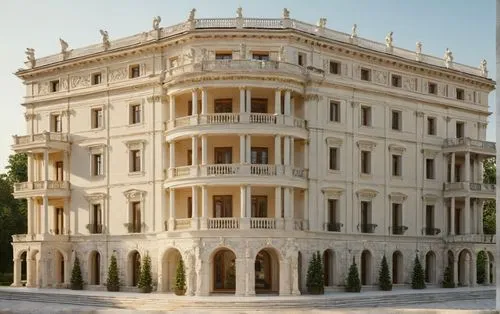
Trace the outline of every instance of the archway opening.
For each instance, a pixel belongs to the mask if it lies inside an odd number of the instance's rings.
[[[426,254],[425,259],[425,281],[428,283],[436,283],[436,257],[434,251],[430,251]]]
[[[488,259],[488,265],[489,275],[488,273],[489,282],[490,284],[494,284],[496,281],[496,266],[495,261],[494,254],[488,251],[487,253]]]
[[[162,290],[165,292],[173,292],[175,289],[175,279],[177,266],[181,258],[181,255],[178,249],[172,248],[170,248],[172,249],[167,250],[164,255],[162,261]]]
[[[254,269],[255,271],[255,293],[277,293],[279,290],[279,259],[276,252],[273,249],[267,248],[258,252],[255,259]]]
[[[213,259],[213,292],[231,293],[235,293],[236,283],[236,267],[235,262],[236,256],[231,250],[227,249],[221,249],[214,254]]]
[[[29,254],[27,265],[28,273],[29,274],[27,280],[27,286],[34,287],[38,285],[39,284],[39,280],[38,276],[39,272],[39,260],[40,256],[39,251],[35,249],[35,250],[30,251]]]
[[[60,284],[64,283],[65,279],[65,266],[64,257],[60,251],[56,250],[55,255],[55,282],[56,284]]]
[[[27,280],[27,251],[25,251],[20,254],[20,258],[21,268],[20,267],[21,275],[21,280],[22,282],[26,282]]]
[[[403,280],[404,275],[403,266],[404,268],[403,260],[403,256],[401,252],[399,251],[395,251],[392,256],[392,276],[393,284],[399,284],[403,283],[404,279]]]
[[[128,263],[128,285],[131,286],[137,286],[139,279],[140,275],[141,261],[141,257],[138,251],[133,251],[129,254]]]
[[[468,286],[472,283],[471,278],[472,278],[471,273],[473,271],[477,271],[474,269],[472,269],[472,257],[469,251],[465,249],[459,253],[458,260],[458,282],[459,286]]]
[[[371,254],[368,250],[364,250],[361,255],[361,284],[364,285],[370,285],[372,284],[371,280],[372,274],[372,258]]]
[[[335,259],[334,252],[330,249],[328,249],[323,252],[323,257],[324,279],[324,286],[328,286],[330,287],[334,285],[335,267]]]
[[[96,251],[92,251],[89,256],[89,264],[90,268],[89,277],[89,281],[90,285],[99,285],[101,284],[100,280],[101,276],[101,258],[100,253]]]

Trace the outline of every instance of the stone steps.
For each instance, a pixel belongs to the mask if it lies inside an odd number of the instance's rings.
[[[244,310],[254,308],[258,304],[258,308],[287,309],[313,308],[320,309],[345,308],[363,308],[394,307],[411,304],[438,303],[451,301],[466,300],[495,299],[495,290],[491,289],[477,290],[457,290],[451,289],[433,290],[431,294],[424,291],[399,293],[395,294],[390,292],[382,293],[376,295],[352,294],[337,295],[333,294],[321,296],[306,296],[287,298],[260,296],[253,298],[239,298],[231,296],[225,297],[202,298],[188,297],[173,297],[167,294],[163,299],[161,294],[156,294],[140,296],[121,296],[105,292],[101,295],[93,295],[66,293],[62,290],[57,293],[46,293],[39,291],[28,292],[11,290],[13,291],[0,290],[0,300],[11,300],[50,303],[126,309],[167,309],[171,308],[194,309]]]

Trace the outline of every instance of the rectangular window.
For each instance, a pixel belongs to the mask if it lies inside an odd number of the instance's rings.
[[[91,110],[91,126],[93,129],[102,128],[103,124],[103,112],[102,108],[96,108]]]
[[[392,206],[392,233],[395,234],[402,234],[402,205],[398,203],[393,203]]]
[[[140,77],[140,69],[139,65],[131,65],[129,69],[129,78],[136,78]]]
[[[464,122],[456,122],[456,138],[463,138],[464,136]]]
[[[364,126],[371,126],[371,107],[365,106],[361,106],[361,125]]]
[[[58,92],[60,88],[60,82],[59,80],[55,80],[50,82],[50,91],[53,92]]]
[[[327,207],[328,213],[328,219],[326,223],[326,229],[327,231],[340,232],[341,226],[341,225],[338,221],[338,210],[337,206],[338,204],[338,200],[334,199],[328,199],[328,209]]]
[[[62,181],[64,180],[63,175],[64,172],[63,167],[63,163],[62,161],[58,161],[55,163],[56,177],[56,181]]]
[[[92,75],[92,85],[98,85],[102,83],[102,74],[100,73],[95,73],[93,74]]]
[[[298,58],[297,62],[299,66],[305,66],[306,64],[306,54],[304,53],[298,53]]]
[[[464,89],[458,88],[456,88],[456,99],[459,100],[464,100],[465,98],[465,94]]]
[[[340,122],[340,103],[335,101],[330,101],[329,114],[329,121],[332,122]]]
[[[62,208],[55,208],[55,224],[54,233],[57,235],[63,234],[64,222],[64,209]]]
[[[395,74],[391,75],[391,85],[394,87],[402,87],[402,77],[399,75],[393,75]]]
[[[214,152],[215,164],[231,164],[232,162],[232,147],[216,147],[215,149],[214,147]]]
[[[392,155],[392,176],[397,176],[397,177],[401,176],[402,164],[402,156],[400,155]]]
[[[362,233],[371,233],[373,232],[371,226],[371,202],[369,201],[361,201],[361,210],[360,229]]]
[[[329,150],[329,169],[332,170],[339,170],[338,163],[338,148],[336,147],[330,147]]]
[[[192,149],[189,149],[187,152],[187,165],[195,165],[193,164],[192,155]]]
[[[93,154],[92,157],[92,175],[95,176],[99,176],[103,175],[103,161],[102,154]]]
[[[252,196],[251,199],[251,217],[253,217],[264,218],[268,216],[267,209],[267,196]]]
[[[331,74],[340,74],[340,63],[335,61],[330,61],[329,66],[329,70]]]
[[[434,159],[426,158],[426,179],[435,179],[434,163]]]
[[[427,117],[427,134],[430,135],[436,135],[436,118],[432,117]]]
[[[216,52],[215,58],[217,59],[215,60],[232,60],[232,53],[230,52]]]
[[[370,69],[362,68],[361,71],[361,80],[367,81],[371,81],[371,71]]]
[[[232,99],[230,98],[226,98],[228,99],[215,99],[214,102],[214,112],[217,113],[231,113],[232,111]]]
[[[169,66],[170,68],[174,68],[178,66],[178,57],[173,57],[169,59]]]
[[[267,109],[268,105],[267,101],[269,101],[265,98],[252,98],[251,101],[251,113],[267,113]]]
[[[435,83],[429,82],[428,85],[428,93],[431,94],[437,95],[437,84]]]
[[[219,218],[232,217],[232,196],[230,195],[221,195],[217,196],[213,196],[213,217],[215,218]]]
[[[141,170],[141,151],[139,150],[131,150],[130,153],[130,172],[140,172]]]
[[[402,131],[402,113],[401,111],[393,110],[392,113],[392,130]]]
[[[51,126],[52,132],[62,132],[62,119],[61,115],[57,114],[52,114],[51,117]]]
[[[254,164],[268,164],[268,148],[258,147],[252,147],[251,150],[251,163]]]
[[[137,124],[141,123],[141,106],[140,104],[130,105],[130,124]]]
[[[131,224],[131,232],[134,233],[140,233],[141,231],[141,227],[142,223],[141,218],[141,203],[137,201],[131,203],[132,216],[131,219],[132,219]]]
[[[434,227],[434,205],[426,205],[426,229],[427,227],[428,232],[425,233],[428,235],[435,234],[428,231],[430,231],[429,229],[433,229]]]
[[[192,218],[193,208],[192,197],[188,197],[187,200],[187,218]]]
[[[102,233],[102,215],[101,204],[93,204],[92,209],[92,223],[90,233],[96,234]]]
[[[370,174],[371,172],[371,152],[369,151],[361,151],[361,173],[364,174]]]
[[[269,53],[263,52],[254,52],[252,55],[252,59],[255,60],[265,61],[269,61]]]

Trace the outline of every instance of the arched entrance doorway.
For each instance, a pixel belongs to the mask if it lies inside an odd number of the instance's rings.
[[[496,266],[494,256],[495,255],[488,251],[487,254],[488,260],[487,273],[488,283],[491,284],[495,284],[496,282]]]
[[[274,249],[267,248],[258,252],[256,256],[255,263],[255,293],[277,293],[279,290],[279,259],[277,254]]]
[[[224,248],[217,251],[213,256],[213,284],[212,286],[213,292],[219,292],[234,293],[236,286],[236,267],[235,263],[236,257],[233,251]]]
[[[334,252],[330,249],[328,249],[323,252],[323,257],[324,279],[324,286],[330,286],[330,287],[334,285],[335,263],[335,259]]]
[[[171,248],[166,251],[163,256],[162,263],[162,290],[165,292],[173,292],[175,289],[175,283],[176,269],[179,262],[181,258],[180,252],[175,248]]]
[[[139,253],[140,252],[138,252],[134,250],[129,254],[128,259],[128,285],[131,286],[137,286],[139,279],[140,275],[141,261],[141,257]]]
[[[100,253],[96,251],[92,251],[89,255],[89,264],[90,268],[89,275],[89,284],[92,285],[99,285],[101,284],[100,280],[101,276],[101,258]]]
[[[434,252],[432,251],[428,251],[425,257],[425,281],[432,284],[436,283],[436,257]]]
[[[364,250],[361,255],[361,284],[364,285],[371,285],[372,283],[371,279],[372,275],[372,258],[371,254],[368,250]]]
[[[64,257],[62,253],[60,251],[56,250],[55,255],[55,261],[54,259],[55,265],[55,273],[54,271],[55,277],[55,281],[56,285],[60,285],[64,283],[65,281],[65,266]]]
[[[458,280],[459,286],[467,286],[471,285],[472,281],[472,271],[476,271],[473,267],[472,262],[472,258],[471,254],[467,249],[463,249],[459,254],[458,261],[459,265],[458,266]]]
[[[404,274],[403,267],[404,269],[403,257],[402,253],[399,251],[395,251],[392,256],[392,276],[393,284],[400,284],[404,282]]]

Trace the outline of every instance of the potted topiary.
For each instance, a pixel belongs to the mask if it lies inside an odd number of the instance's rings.
[[[114,254],[111,257],[111,261],[109,266],[106,286],[108,291],[112,291],[116,292],[120,290],[119,281],[119,274],[116,257]]]
[[[79,260],[77,256],[75,256],[75,258],[70,281],[71,284],[70,288],[73,290],[82,290],[83,288],[83,282],[80,265]]]
[[[150,293],[152,290],[152,283],[151,264],[151,260],[148,254],[143,259],[138,286],[138,287],[142,293]]]
[[[360,281],[358,269],[353,257],[353,262],[349,270],[346,286],[346,291],[349,292],[360,292],[361,290],[361,283]]]
[[[186,278],[183,260],[180,257],[177,267],[176,271],[175,286],[174,291],[176,295],[181,296],[185,295],[186,289]]]
[[[379,286],[381,290],[386,291],[390,291],[392,290],[392,286],[391,277],[389,271],[388,263],[387,262],[386,257],[384,254],[381,264],[381,268],[379,274]]]
[[[308,269],[306,281],[306,285],[310,294],[324,294],[324,272],[321,257],[319,251],[314,253],[312,258],[309,264]]]

